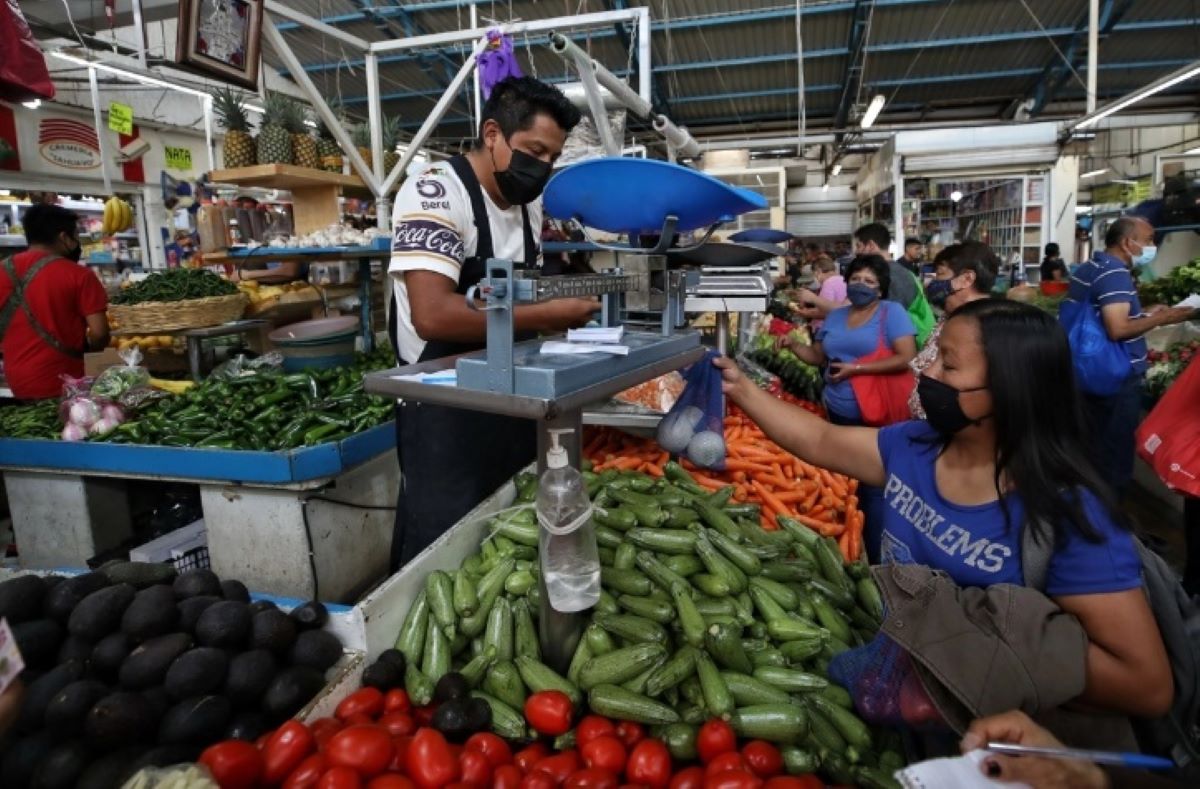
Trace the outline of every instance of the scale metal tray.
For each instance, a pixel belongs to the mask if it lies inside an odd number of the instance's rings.
[[[572,355],[564,354],[542,354],[540,350],[544,340],[540,339],[515,344],[513,348],[514,388],[516,394],[535,398],[554,399],[699,347],[700,341],[698,334],[684,333],[665,337],[660,334],[627,331],[620,343],[631,348],[627,356],[599,354]],[[486,391],[491,389],[486,352],[480,352],[457,359],[457,383],[460,388]]]

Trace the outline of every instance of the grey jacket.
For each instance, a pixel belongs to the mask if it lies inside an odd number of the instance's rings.
[[[1084,692],[1087,636],[1079,622],[1039,591],[1005,583],[984,588],[961,588],[946,574],[918,564],[891,564],[871,568],[878,583],[888,612],[880,630],[909,652],[920,680],[946,722],[961,735],[973,719],[1016,709],[1023,710],[1070,746],[1137,750],[1129,720],[1122,716],[1072,712],[1062,706]]]

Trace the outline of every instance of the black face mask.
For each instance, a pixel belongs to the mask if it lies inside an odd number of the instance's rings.
[[[540,196],[552,173],[552,165],[511,146],[512,154],[508,168],[503,171],[496,170],[495,175],[498,187],[505,200],[514,205],[524,205],[532,202]],[[493,165],[496,165],[492,151]]]
[[[75,247],[64,253],[63,257],[73,262],[78,263],[82,257],[82,249],[81,244],[77,241]]]
[[[976,419],[971,419],[964,413],[959,402],[959,397],[961,393],[987,389],[987,387],[977,387],[970,389],[959,390],[943,382],[922,374],[918,381],[917,392],[920,403],[925,412],[928,423],[942,436],[949,437],[959,432],[970,425],[979,423],[991,414]]]

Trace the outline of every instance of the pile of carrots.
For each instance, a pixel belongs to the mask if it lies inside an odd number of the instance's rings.
[[[777,517],[781,515],[792,518],[825,536],[835,537],[847,562],[854,562],[862,555],[864,515],[858,506],[857,481],[813,466],[788,453],[766,437],[759,427],[734,405],[724,423],[727,454],[724,472],[701,470],[686,459],[679,460],[699,485],[714,491],[730,485],[734,488],[733,500],[761,505],[760,523],[768,531],[778,530]],[[610,428],[589,429],[583,454],[598,472],[610,469],[637,471],[660,478],[670,455],[650,439],[638,438]]]

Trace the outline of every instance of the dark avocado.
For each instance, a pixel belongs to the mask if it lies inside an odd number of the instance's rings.
[[[254,615],[251,623],[250,647],[254,649],[267,649],[280,656],[287,656],[297,638],[296,624],[288,615],[277,609],[272,609]]]
[[[175,703],[175,702],[163,687],[152,687],[142,692],[142,696],[149,704],[153,714],[155,722],[159,721],[165,714]]]
[[[269,719],[266,714],[259,710],[248,710],[236,714],[226,731],[224,737],[231,739],[237,739],[249,742],[254,742],[264,733],[273,728]]]
[[[250,596],[246,585],[240,581],[236,580],[227,580],[220,582],[222,597],[228,600],[250,604]]]
[[[174,593],[178,599],[185,599],[198,596],[207,595],[219,597],[222,592],[220,578],[209,569],[194,569],[186,572],[178,576],[173,583]]]
[[[121,632],[116,632],[100,640],[93,648],[90,659],[90,668],[97,677],[108,682],[116,682],[121,665],[135,647],[132,639],[127,635]]]
[[[492,710],[490,704],[481,698],[468,698],[466,706],[468,727],[469,731],[474,732],[486,731],[490,729],[492,722]]]
[[[94,646],[91,642],[74,636],[68,635],[61,643],[55,663],[63,663],[73,659],[89,662]]]
[[[172,564],[165,562],[136,562],[115,560],[98,568],[113,584],[128,583],[140,590],[159,585],[165,585],[169,588],[177,576],[177,572]]]
[[[291,610],[290,615],[301,629],[315,629],[323,627],[328,620],[328,611],[324,605],[318,601],[311,601]]]
[[[118,675],[121,686],[133,690],[143,689],[161,684],[171,663],[192,645],[192,638],[186,634],[176,633],[151,639],[133,650],[121,665]]]
[[[434,729],[440,732],[450,741],[456,743],[462,743],[472,734],[479,730],[472,725],[479,716],[477,711],[472,709],[472,699],[466,698],[459,698],[442,703],[437,707],[431,723]],[[489,712],[489,724],[490,722],[490,707]]]
[[[57,744],[51,733],[44,730],[12,742],[4,753],[0,763],[0,785],[7,789],[24,789],[29,786],[39,765]]]
[[[232,707],[228,699],[220,696],[204,696],[184,700],[167,711],[162,720],[159,729],[159,741],[163,744],[206,744],[219,740],[231,719]]]
[[[403,670],[399,669],[395,664],[379,660],[368,667],[363,673],[362,682],[363,686],[376,688],[385,692],[394,688],[403,686],[404,676]]]
[[[222,601],[213,604],[202,612],[196,625],[195,632],[197,642],[206,646],[234,648],[244,646],[250,633],[251,625],[251,617],[246,603],[231,601]]]
[[[44,600],[44,612],[47,617],[66,625],[70,615],[79,602],[92,593],[110,585],[106,576],[99,572],[91,572],[69,578],[54,585],[47,593]]]
[[[257,708],[264,695],[274,678],[279,668],[277,661],[268,650],[253,650],[241,654],[230,660],[224,693],[239,708]]]
[[[203,745],[190,744],[181,744],[163,745],[144,751],[131,762],[126,764],[125,768],[119,777],[117,786],[122,787],[137,773],[147,768],[162,768],[195,762],[203,750]]]
[[[251,602],[248,606],[252,616],[267,610],[279,610],[277,605],[273,602],[265,599],[262,599]]]
[[[59,623],[50,619],[41,619],[12,625],[13,636],[27,666],[35,667],[48,666],[54,663],[66,633]]]
[[[202,613],[210,606],[220,601],[219,597],[208,595],[202,595],[181,600],[177,605],[180,615],[178,623],[178,629],[183,632],[194,633],[196,625]]]
[[[83,741],[76,740],[58,745],[47,754],[37,767],[31,785],[32,789],[74,789],[78,779],[87,767],[90,754],[87,746]]]
[[[130,746],[146,742],[149,733],[155,730],[156,717],[150,704],[140,693],[118,692],[109,695],[97,702],[88,713],[84,728],[86,740],[99,751]]]
[[[291,717],[301,710],[324,686],[324,676],[322,672],[306,666],[293,666],[278,674],[269,686],[263,699],[263,709],[278,721]]]
[[[469,695],[471,688],[465,677],[457,672],[449,672],[441,677],[436,684],[434,692],[434,703],[440,703],[464,698]]]
[[[86,666],[80,661],[71,661],[60,665],[42,675],[26,687],[21,707],[15,725],[18,730],[27,731],[36,731],[44,726],[45,712],[52,699],[68,685],[83,678]]]
[[[174,699],[179,700],[218,692],[224,685],[229,665],[229,659],[223,650],[210,647],[200,647],[186,652],[176,658],[167,671],[163,686],[168,694]]]
[[[376,662],[390,664],[396,667],[402,675],[406,671],[406,660],[404,654],[396,648],[391,648],[381,652]]]
[[[150,586],[137,593],[132,602],[124,612],[121,621],[121,630],[139,643],[151,638],[176,631],[180,615],[172,588],[166,585]]]
[[[11,626],[35,619],[42,615],[44,597],[48,587],[42,576],[32,575],[22,575],[0,583],[0,618],[6,618]]]
[[[87,715],[93,706],[110,692],[107,686],[97,680],[85,679],[70,683],[53,697],[47,706],[44,715],[44,724],[47,730],[54,732],[59,738],[75,737],[82,732]]]
[[[68,619],[68,629],[70,633],[95,642],[119,628],[125,610],[132,602],[136,594],[134,587],[128,584],[113,585],[93,592],[79,602]]]
[[[88,766],[80,777],[76,789],[114,789],[121,786],[120,778],[130,763],[137,759],[145,749],[138,747],[120,750],[102,755]]]
[[[295,665],[311,667],[323,672],[332,666],[342,655],[343,649],[339,640],[329,632],[321,630],[308,630],[299,635],[290,653],[291,662]]]

